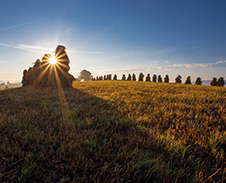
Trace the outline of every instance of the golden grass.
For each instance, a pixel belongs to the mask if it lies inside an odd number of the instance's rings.
[[[65,100],[59,99],[58,89],[43,89],[27,87],[0,91],[0,182],[6,182],[120,182],[214,182],[226,182],[226,176],[226,122],[226,88],[201,86],[190,86],[178,84],[125,81],[95,81],[91,82],[74,83],[74,89],[64,91]]]

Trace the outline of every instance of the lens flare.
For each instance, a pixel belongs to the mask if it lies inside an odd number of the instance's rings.
[[[49,61],[52,65],[56,64],[57,60],[55,57],[56,56],[51,55],[51,58],[50,56]]]

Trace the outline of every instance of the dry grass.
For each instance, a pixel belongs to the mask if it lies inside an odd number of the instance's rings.
[[[54,89],[42,89],[26,87],[0,91],[0,181],[5,182],[119,182],[212,182],[226,182],[226,176],[226,107],[226,89],[217,87],[193,86],[188,86],[177,84],[154,83],[126,81],[96,81],[92,82],[74,83],[74,88],[60,93]]]

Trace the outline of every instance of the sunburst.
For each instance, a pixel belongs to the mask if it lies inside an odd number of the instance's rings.
[[[51,57],[49,59],[50,64],[55,65],[57,62],[57,58],[53,55],[51,55]]]

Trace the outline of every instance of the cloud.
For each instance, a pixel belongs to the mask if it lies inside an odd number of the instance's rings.
[[[132,73],[143,72],[147,72],[161,70],[172,70],[179,67],[185,67],[189,68],[196,67],[210,67],[218,64],[225,63],[226,63],[226,59],[225,61],[218,61],[214,63],[198,64],[200,63],[184,64],[177,64],[166,66],[162,66],[144,67],[131,67],[119,69],[104,69],[100,70],[96,69],[96,71],[94,68],[93,72],[100,74],[100,75],[105,73]]]
[[[159,66],[155,67],[133,67],[129,68],[115,69],[108,69],[98,70],[94,70],[95,72],[102,73],[109,73],[116,72],[114,73],[121,72],[127,72],[125,73],[132,72],[130,73],[139,72],[143,72],[157,70],[171,70],[172,68],[173,67],[165,66]]]
[[[8,30],[8,29],[20,27],[26,25],[31,24],[45,20],[46,19],[38,19],[40,20],[29,21],[31,22],[26,22],[19,24],[14,25],[6,27],[0,28],[0,31],[4,30]]]
[[[226,61],[218,61],[214,63],[196,64],[198,63],[186,64],[175,64],[170,67],[208,67],[223,63],[226,63]]]
[[[102,54],[102,52],[94,51],[84,51],[83,53],[83,51],[69,50],[69,53],[73,53],[82,54]]]
[[[12,45],[1,43],[0,42],[0,46],[2,46],[6,47],[19,49],[28,51],[32,51],[35,52],[40,50],[45,51],[53,51],[53,49],[45,47],[36,46],[32,45],[28,45],[22,44]]]
[[[12,45],[1,43],[0,42],[0,46],[2,46],[12,48],[20,49],[22,50],[35,52],[40,51],[44,51],[53,52],[54,50],[54,49],[47,47],[32,45],[20,44]],[[69,50],[70,53],[83,54],[100,54],[103,52],[93,51],[86,51],[82,52],[84,51]]]

